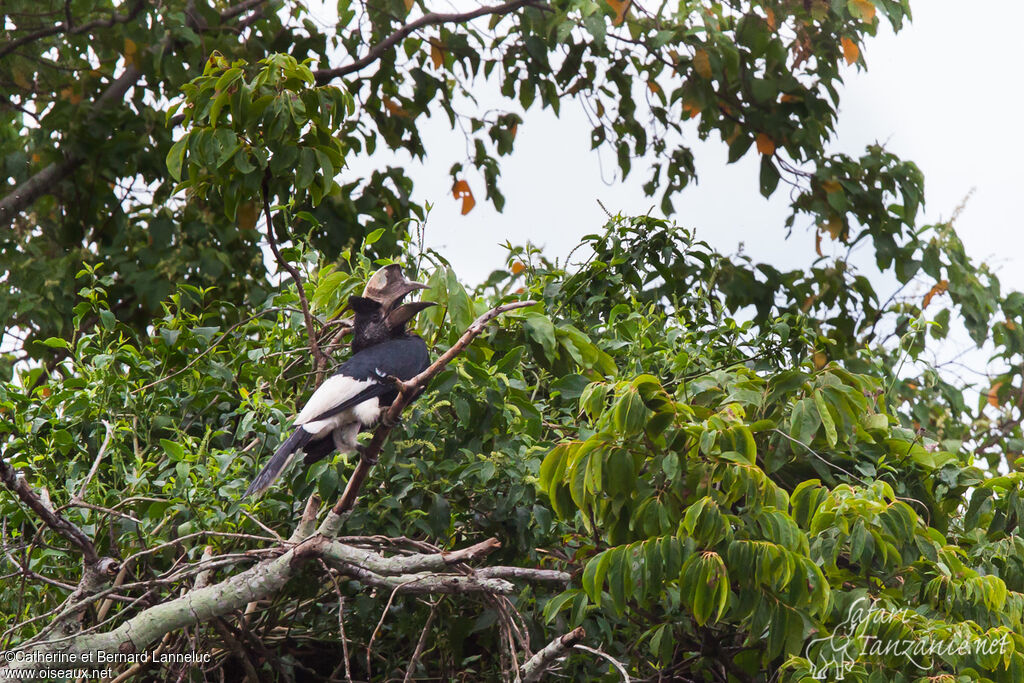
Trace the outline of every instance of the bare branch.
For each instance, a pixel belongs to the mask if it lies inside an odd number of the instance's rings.
[[[39,496],[29,485],[24,476],[17,473],[13,467],[0,457],[0,479],[8,489],[14,493],[49,527],[67,539],[82,552],[85,565],[92,565],[100,559],[92,540],[75,525],[58,513]]]
[[[384,53],[399,43],[412,33],[426,26],[448,23],[463,23],[482,16],[502,16],[527,6],[536,6],[541,5],[534,0],[513,0],[513,1],[494,6],[484,6],[472,11],[460,13],[440,13],[432,12],[402,26],[384,40],[370,48],[365,56],[349,64],[331,69],[322,69],[314,72],[318,85],[323,85],[335,78],[359,71],[381,58]]]
[[[586,635],[583,627],[578,627],[572,631],[556,638],[522,665],[521,670],[523,683],[534,683],[540,680],[545,673],[557,659],[564,655]]]

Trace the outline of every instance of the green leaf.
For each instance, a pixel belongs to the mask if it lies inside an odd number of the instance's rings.
[[[187,147],[190,139],[189,135],[186,135],[173,144],[166,158],[166,163],[169,173],[175,181],[180,181],[182,177],[182,168]]]
[[[813,400],[822,424],[825,430],[827,440],[830,446],[835,447],[838,441],[838,437],[835,424],[827,405],[823,392],[820,389],[813,392]]]

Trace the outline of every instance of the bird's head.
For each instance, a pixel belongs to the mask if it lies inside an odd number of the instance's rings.
[[[405,296],[416,289],[428,289],[428,285],[410,280],[403,274],[400,265],[393,264],[379,269],[368,281],[362,296],[350,296],[348,302],[354,314],[353,329],[353,350],[358,350],[382,341],[405,334],[405,326],[417,313],[437,303],[425,301],[400,303]]]
[[[385,315],[391,311],[406,295],[418,289],[429,289],[429,285],[408,279],[403,273],[400,264],[391,264],[378,269],[367,282],[362,295],[365,298],[378,302]]]

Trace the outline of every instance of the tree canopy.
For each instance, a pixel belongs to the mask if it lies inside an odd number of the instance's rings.
[[[0,64],[0,152],[10,186],[0,198],[3,309],[14,343],[0,387],[0,463],[3,563],[0,648],[25,652],[209,652],[204,665],[124,661],[114,674],[296,680],[536,679],[553,672],[578,680],[809,681],[1021,680],[1024,676],[1024,543],[1020,535],[1024,401],[1024,298],[967,255],[953,224],[919,225],[924,180],[915,166],[875,144],[857,159],[829,152],[844,65],[864,66],[860,48],[884,20],[899,30],[910,8],[891,0],[639,3],[516,1],[441,14],[421,2],[339,3],[336,27],[293,2],[14,2],[8,4]],[[500,158],[512,153],[523,112],[533,107],[585,106],[593,120],[592,144],[614,150],[622,173],[645,172],[667,218],[610,216],[568,260],[510,244],[507,262],[482,283],[468,283],[417,238],[426,202],[398,166],[354,178],[345,163],[385,148],[427,153],[417,122],[439,113],[467,134],[471,154],[451,168],[454,195],[471,211],[476,187],[501,208]],[[351,511],[335,504],[357,465],[355,454],[292,470],[258,503],[239,495],[288,430],[288,417],[324,374],[346,357],[347,301],[378,265],[396,261],[431,284],[417,328],[436,356],[452,351],[399,425],[379,431],[380,456]],[[686,139],[695,133],[727,144],[730,162],[757,153],[762,194],[789,191],[795,220],[813,221],[819,240],[870,245],[878,267],[900,284],[891,296],[841,256],[785,272],[746,256],[724,257],[671,220],[672,200],[697,174]],[[934,352],[962,330],[990,360],[970,375],[936,362]],[[489,78],[499,83],[508,111],[474,111],[473,85]],[[650,149],[660,161],[653,169],[630,169]],[[485,323],[473,321],[508,304],[523,305]]]

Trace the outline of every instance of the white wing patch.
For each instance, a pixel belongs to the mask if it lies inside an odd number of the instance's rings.
[[[294,424],[302,425],[359,394],[359,393],[376,383],[372,380],[357,380],[350,377],[335,375],[327,379],[319,386],[295,419]],[[375,399],[372,403],[378,403]]]

